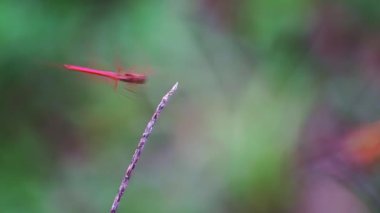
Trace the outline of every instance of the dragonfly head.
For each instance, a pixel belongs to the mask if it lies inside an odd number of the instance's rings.
[[[140,84],[144,84],[146,82],[147,78],[147,76],[143,74],[135,73],[125,73],[123,74],[124,76],[123,81],[131,83]]]

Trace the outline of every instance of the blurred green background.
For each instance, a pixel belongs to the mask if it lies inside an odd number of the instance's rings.
[[[198,212],[319,212],[301,208],[299,173],[331,148],[314,137],[321,136],[320,127],[327,127],[329,139],[339,137],[360,124],[379,119],[380,95],[378,83],[380,62],[380,2],[373,0],[322,1],[313,0],[185,0],[37,1],[19,1],[1,0],[0,8],[0,212],[20,212],[104,212],[108,211],[145,125],[160,99],[175,82],[179,81],[179,90],[161,116],[146,147],[118,212]],[[115,92],[111,83],[84,74],[63,70],[61,65],[66,63],[109,70],[113,70],[118,59],[126,68],[134,66],[142,72],[149,66],[153,71],[146,84],[137,88],[135,94],[121,87]],[[313,125],[316,118],[324,121]]]

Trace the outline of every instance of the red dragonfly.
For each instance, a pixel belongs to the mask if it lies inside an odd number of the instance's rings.
[[[92,74],[109,78],[113,80],[115,80],[115,88],[117,87],[117,83],[120,81],[136,84],[143,84],[147,81],[147,77],[146,75],[132,72],[121,72],[121,69],[118,68],[118,72],[107,71],[94,69],[86,67],[78,66],[77,65],[63,64],[66,69],[85,73]]]

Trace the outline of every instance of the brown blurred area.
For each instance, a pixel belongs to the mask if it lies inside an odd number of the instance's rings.
[[[305,123],[300,139],[301,143],[299,152],[302,174],[303,184],[300,189],[301,212],[367,212],[372,211],[377,212],[380,204],[379,187],[377,183],[380,139],[379,111],[380,97],[380,64],[379,27],[364,22],[366,14],[360,13],[352,0],[348,5],[342,1],[317,1],[310,30],[311,34],[308,40],[311,48],[311,53],[319,67],[325,71],[325,77],[318,98]]]

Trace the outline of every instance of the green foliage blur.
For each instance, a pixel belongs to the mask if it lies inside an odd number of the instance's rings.
[[[202,213],[219,212],[295,212],[298,205],[295,160],[304,123],[321,100],[332,100],[350,121],[374,121],[379,108],[376,92],[365,100],[369,108],[364,112],[351,106],[367,83],[362,64],[353,59],[360,51],[348,48],[372,40],[368,47],[379,46],[378,28],[380,3],[368,0],[335,1],[273,0],[209,0],[75,1],[19,1],[1,0],[0,8],[0,212],[15,213],[71,212],[92,213],[108,211],[142,132],[160,99],[175,82],[179,81],[179,90],[162,114],[145,149],[120,206],[119,212],[165,212]],[[65,70],[62,64],[72,64],[114,71],[119,62],[126,68],[135,67],[140,73],[152,68],[147,84],[128,90],[121,83],[117,91],[113,90],[113,84],[103,79]],[[331,11],[329,4],[336,4],[348,10],[351,19],[345,19],[345,13]],[[348,33],[331,42],[328,32]],[[378,63],[370,68],[378,71]]]

